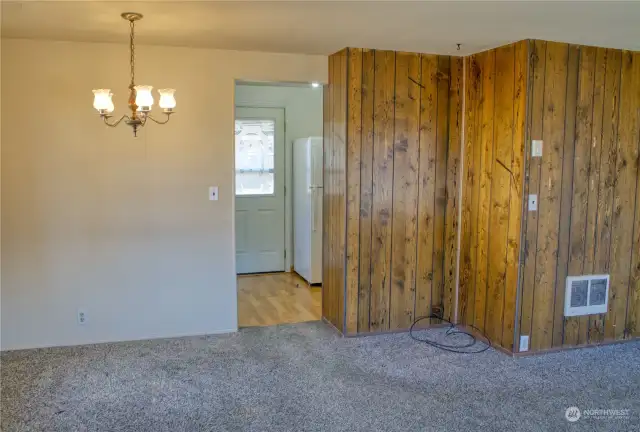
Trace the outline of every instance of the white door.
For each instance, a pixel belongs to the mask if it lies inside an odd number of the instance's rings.
[[[285,155],[284,136],[284,110],[269,108],[243,108],[237,107],[235,125],[235,204],[236,270],[237,274],[285,271],[285,232],[284,159]]]

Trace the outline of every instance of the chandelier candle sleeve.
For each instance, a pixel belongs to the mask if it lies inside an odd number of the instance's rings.
[[[108,113],[113,112],[114,106],[112,100],[112,94],[109,89],[97,89],[93,90],[94,96],[94,100],[93,107],[101,113]]]
[[[173,115],[176,104],[174,94],[175,90],[170,88],[158,90],[160,97],[159,104],[167,118],[163,120],[158,120],[151,116],[150,112],[154,102],[152,91],[153,87],[145,85],[135,85],[135,23],[142,19],[142,15],[134,12],[126,12],[121,14],[122,18],[129,22],[130,28],[130,82],[129,87],[130,91],[129,106],[131,113],[130,115],[124,115],[116,121],[111,121],[111,114],[114,110],[114,106],[112,100],[112,94],[110,89],[97,89],[93,90],[94,96],[94,101],[93,105],[106,125],[112,127],[116,127],[122,122],[128,125],[132,128],[134,136],[137,136],[138,129],[144,127],[149,120],[161,125],[168,122],[172,113]]]
[[[153,87],[144,85],[135,86],[136,93],[136,97],[135,102],[138,107],[137,110],[142,112],[146,112],[150,111],[154,101],[153,98],[152,91]]]
[[[176,101],[174,95],[176,89],[159,89],[158,92],[160,95],[159,106],[166,112],[171,112],[176,105]]]

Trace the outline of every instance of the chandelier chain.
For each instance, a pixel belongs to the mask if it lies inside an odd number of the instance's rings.
[[[130,57],[131,79],[130,88],[133,89],[135,82],[135,21],[130,19]]]

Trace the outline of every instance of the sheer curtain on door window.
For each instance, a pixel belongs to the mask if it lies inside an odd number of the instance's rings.
[[[236,195],[273,195],[275,175],[274,170],[274,142],[275,120],[238,119],[235,123],[235,158],[236,174]]]

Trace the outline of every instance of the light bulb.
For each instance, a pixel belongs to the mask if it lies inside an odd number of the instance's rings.
[[[174,95],[176,89],[159,89],[158,92],[160,95],[159,105],[163,110],[171,112],[176,105],[176,101]]]
[[[153,97],[151,91],[153,87],[151,86],[139,85],[134,87],[136,91],[136,98],[135,102],[138,107],[137,110],[139,111],[146,112],[150,111],[153,104]]]
[[[110,93],[110,89],[93,89],[94,97],[93,107],[101,113],[109,113],[114,110],[114,106],[112,100],[112,93]]]

